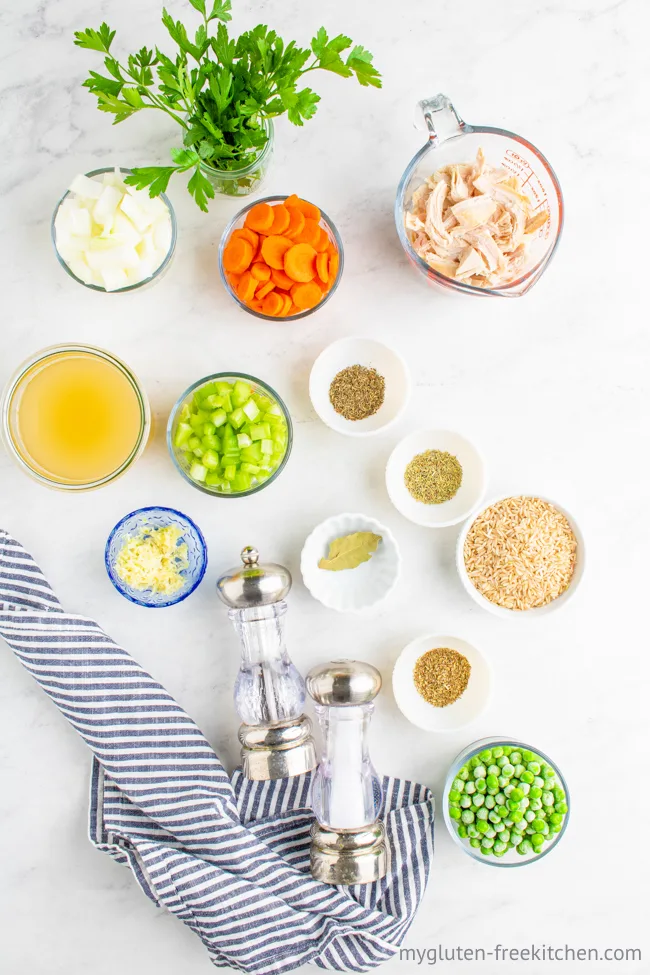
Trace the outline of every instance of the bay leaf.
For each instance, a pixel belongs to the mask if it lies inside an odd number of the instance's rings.
[[[383,536],[370,532],[356,532],[336,539],[330,543],[328,557],[320,559],[318,564],[321,569],[336,571],[356,568],[362,563],[368,561],[376,550]]]

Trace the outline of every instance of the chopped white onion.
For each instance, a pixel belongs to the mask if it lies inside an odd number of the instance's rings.
[[[99,285],[109,292],[142,282],[152,276],[164,261],[169,251],[172,236],[171,217],[168,207],[158,198],[150,198],[147,193],[126,185],[118,169],[98,177],[76,176],[70,185],[69,193],[58,209],[54,224],[57,251],[75,276],[87,284]]]

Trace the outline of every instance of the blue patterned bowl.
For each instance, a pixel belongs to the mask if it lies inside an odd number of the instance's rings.
[[[144,607],[153,608],[170,606],[182,601],[195,590],[203,578],[207,565],[207,546],[201,532],[197,526],[189,517],[174,509],[163,507],[149,507],[139,509],[128,514],[115,526],[109,536],[105,551],[105,563],[108,576],[117,590],[130,601]],[[184,585],[170,596],[151,590],[136,589],[123,581],[116,573],[116,560],[123,545],[129,538],[139,534],[143,528],[162,528],[177,525],[184,533],[177,544],[186,543],[189,567],[180,571],[185,580]]]

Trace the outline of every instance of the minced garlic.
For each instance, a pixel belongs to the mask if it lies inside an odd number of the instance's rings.
[[[117,575],[126,584],[137,590],[148,590],[165,595],[171,595],[179,590],[185,583],[185,577],[180,573],[189,567],[187,543],[177,544],[183,533],[181,527],[170,525],[165,527],[155,528],[142,527],[138,534],[130,537],[125,541],[117,556],[115,567]]]

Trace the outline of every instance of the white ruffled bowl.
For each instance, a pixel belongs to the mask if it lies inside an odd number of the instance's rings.
[[[376,605],[387,597],[397,583],[401,569],[401,557],[395,540],[390,530],[374,519],[361,514],[345,513],[330,518],[318,525],[307,538],[301,554],[301,571],[304,583],[314,598],[327,607],[342,612],[360,612]],[[370,560],[351,570],[332,571],[319,568],[319,560],[328,555],[329,545],[334,539],[359,531],[373,532],[382,536],[382,540]]]

